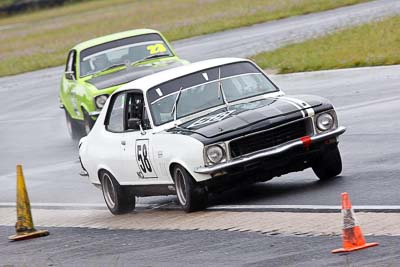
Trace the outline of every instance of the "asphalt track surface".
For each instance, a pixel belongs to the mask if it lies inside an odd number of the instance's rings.
[[[214,199],[214,204],[325,205],[338,205],[340,192],[349,191],[355,205],[400,205],[400,197],[398,193],[400,168],[399,135],[400,125],[398,117],[400,110],[400,66],[274,76],[273,78],[287,94],[314,94],[324,96],[331,100],[337,108],[341,124],[348,127],[348,131],[341,139],[340,147],[342,152],[344,167],[343,176],[326,183],[319,183],[311,171],[287,175],[269,182],[252,186],[248,188],[228,192]],[[23,164],[31,201],[35,203],[103,203],[102,194],[78,174],[80,169],[77,159],[77,148],[75,143],[68,138],[63,111],[58,108],[58,93],[62,68],[58,67],[0,79],[0,201],[8,203],[15,201],[15,164],[19,163]],[[304,16],[300,16],[176,42],[174,46],[181,56],[192,61],[213,57],[232,56],[248,56],[263,50],[270,50],[287,43],[300,41],[315,36],[325,34],[336,29],[400,13],[400,0],[381,0]],[[167,202],[175,198],[142,198],[138,203],[160,203]]]
[[[19,243],[8,243],[3,237],[0,241],[0,266],[150,266],[288,266],[305,267],[336,266],[369,267],[399,266],[400,256],[399,237],[377,236],[366,237],[369,242],[381,242],[380,246],[343,255],[334,255],[329,252],[341,246],[341,239],[337,236],[301,236],[267,235],[259,233],[250,233],[223,231],[171,231],[110,230],[75,228],[50,228],[50,236],[26,241]],[[13,234],[13,228],[0,226],[0,236],[5,236]]]

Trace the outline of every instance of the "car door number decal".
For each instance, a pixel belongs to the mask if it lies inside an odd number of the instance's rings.
[[[147,139],[145,140],[136,140],[136,158],[139,169],[141,173],[140,178],[157,178],[157,177],[150,161],[149,148],[149,143]]]
[[[148,157],[147,148],[145,144],[141,145],[137,145],[137,157],[139,164],[140,168],[144,173],[151,172],[152,172],[151,164],[150,163]]]

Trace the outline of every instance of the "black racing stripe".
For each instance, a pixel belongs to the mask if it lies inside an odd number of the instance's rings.
[[[154,66],[148,67],[150,66],[141,66],[130,68],[115,72],[105,75],[99,76],[86,81],[95,86],[99,90],[105,89],[111,87],[128,83],[129,82],[151,74],[172,68],[182,65],[182,62],[176,59]]]

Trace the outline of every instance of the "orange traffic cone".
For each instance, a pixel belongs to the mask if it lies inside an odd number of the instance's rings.
[[[23,173],[21,165],[17,165],[17,199],[16,203],[17,213],[17,221],[15,226],[16,230],[16,234],[8,238],[11,240],[16,241],[25,239],[38,237],[50,235],[47,230],[41,230],[39,231],[34,228],[31,212],[29,198],[26,189]]]
[[[342,212],[344,221],[343,226],[343,248],[332,250],[332,253],[350,252],[375,246],[380,245],[377,243],[366,243],[360,227],[357,222],[355,216],[350,200],[348,193],[345,192],[341,194],[342,198]]]

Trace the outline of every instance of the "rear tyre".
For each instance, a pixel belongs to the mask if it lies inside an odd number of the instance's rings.
[[[188,172],[184,168],[180,166],[176,166],[173,171],[173,174],[178,200],[180,204],[185,212],[191,212],[205,209],[207,205],[207,201],[208,195],[204,187],[199,186]]]
[[[110,173],[106,172],[102,172],[100,177],[103,194],[104,199],[108,208],[112,214],[116,215],[128,213],[134,210],[135,206],[135,196],[129,192],[128,188],[120,185]]]
[[[340,174],[342,170],[342,165],[341,156],[338,148],[337,145],[334,149],[330,149],[319,155],[319,157],[315,159],[312,165],[312,168],[317,177],[321,180],[327,180],[336,176]]]
[[[83,111],[84,118],[82,132],[83,136],[84,136],[88,135],[93,126],[95,122],[88,113],[84,110]]]
[[[73,140],[77,140],[81,138],[82,137],[81,128],[81,127],[77,121],[71,118],[71,117],[67,111],[66,109],[65,111],[66,123],[68,132],[70,136]]]

